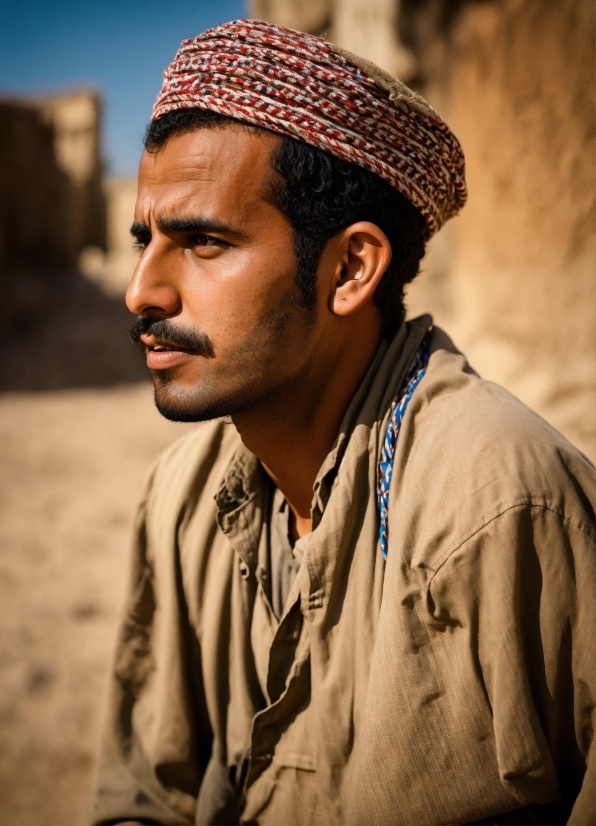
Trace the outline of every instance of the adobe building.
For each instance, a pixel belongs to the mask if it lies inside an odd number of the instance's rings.
[[[76,271],[81,251],[91,245],[102,248],[106,247],[106,210],[102,184],[102,167],[100,155],[99,101],[95,93],[84,90],[61,95],[38,99],[0,98],[0,152],[3,162],[0,166],[0,285],[4,299],[4,333],[14,326],[32,325],[40,315],[48,313],[59,298],[60,289],[68,275]]]
[[[469,201],[460,216],[450,222],[432,242],[422,272],[408,293],[410,316],[430,310],[468,356],[474,369],[507,387],[559,429],[594,461],[596,457],[596,269],[595,174],[594,3],[590,0],[350,0],[252,0],[252,16],[318,34],[371,59],[420,91],[452,126],[466,154]]]

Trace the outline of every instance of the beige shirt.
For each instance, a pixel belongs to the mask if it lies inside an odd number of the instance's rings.
[[[595,472],[591,463],[545,422],[502,389],[477,377],[441,330],[433,330],[428,371],[410,401],[399,436],[390,493],[387,561],[380,555],[376,487],[378,459],[391,405],[431,319],[424,317],[403,327],[389,345],[384,343],[350,405],[336,442],[316,478],[312,508],[313,529],[280,622],[267,613],[259,561],[267,554],[267,481],[258,460],[243,446],[233,426],[219,422],[203,424],[165,453],[152,471],[139,512],[130,587],[113,668],[110,708],[96,794],[95,822],[304,824],[432,824],[486,822],[596,823],[595,675],[596,587]]]

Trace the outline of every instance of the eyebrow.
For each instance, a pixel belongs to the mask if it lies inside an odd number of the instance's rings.
[[[139,222],[134,221],[130,229],[130,234],[134,237],[149,235],[151,234],[150,229],[146,224]]]
[[[205,234],[215,233],[229,235],[240,238],[246,237],[246,233],[215,218],[207,217],[182,217],[174,216],[169,218],[156,218],[156,225],[161,232],[168,233],[182,233]],[[146,224],[139,222],[134,222],[130,230],[131,234],[136,237],[151,234],[151,230]]]

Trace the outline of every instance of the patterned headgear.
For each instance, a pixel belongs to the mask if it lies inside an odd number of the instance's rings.
[[[372,171],[402,193],[423,214],[429,238],[464,205],[466,198],[463,151],[453,133],[426,101],[376,65],[320,38],[257,20],[238,20],[210,29],[192,39],[184,41],[170,66],[165,70],[163,85],[153,109],[152,121],[174,110],[198,107],[304,141],[337,157]]]

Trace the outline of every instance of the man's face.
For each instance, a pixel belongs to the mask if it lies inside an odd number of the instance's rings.
[[[231,125],[172,136],[156,154],[144,153],[140,165],[139,188],[133,233],[143,251],[127,292],[127,307],[140,318],[135,330],[147,353],[147,363],[154,377],[156,405],[169,419],[202,420],[244,411],[290,386],[307,369],[315,346],[316,310],[306,310],[294,280],[296,265],[292,229],[286,217],[266,200],[267,184],[273,174],[269,161],[277,138]]]

